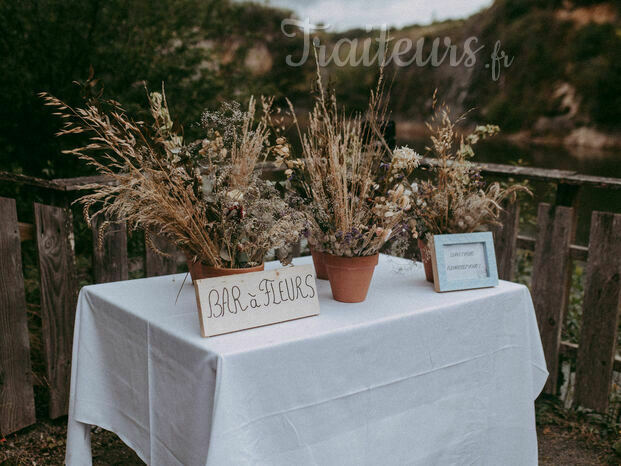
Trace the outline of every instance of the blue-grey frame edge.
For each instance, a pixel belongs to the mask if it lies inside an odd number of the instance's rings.
[[[476,232],[474,233],[435,235],[433,237],[433,243],[432,253],[435,257],[432,261],[434,269],[435,289],[440,292],[463,290],[498,286],[499,283],[493,236],[491,232]],[[485,243],[485,251],[489,273],[489,277],[469,280],[449,281],[446,278],[446,273],[444,265],[444,254],[439,254],[443,246],[454,244],[465,244],[468,243]]]

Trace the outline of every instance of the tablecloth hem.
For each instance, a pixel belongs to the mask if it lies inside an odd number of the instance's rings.
[[[535,375],[533,375],[534,379],[533,378],[534,392],[532,398],[534,402],[542,392],[545,385],[549,376],[549,372],[548,372],[547,368],[542,368],[537,364],[531,361],[531,366],[542,374],[542,378],[538,380],[538,384],[535,380]]]
[[[85,418],[74,417],[73,420],[80,423],[86,425],[88,429],[90,425],[91,426],[96,426],[108,431],[112,432],[118,436],[126,445],[134,451],[145,464],[149,464],[148,457],[143,450],[138,447],[122,433],[104,422],[89,420]]]

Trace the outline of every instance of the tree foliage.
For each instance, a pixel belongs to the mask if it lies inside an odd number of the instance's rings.
[[[57,177],[77,175],[73,161],[59,155],[61,142],[54,135],[60,125],[36,95],[45,90],[75,106],[81,102],[80,90],[73,82],[86,80],[92,67],[97,84],[107,96],[118,100],[131,112],[143,107],[146,100],[145,85],[152,89],[160,89],[162,81],[175,104],[172,110],[184,124],[186,131],[198,131],[194,124],[204,108],[216,105],[218,100],[234,98],[242,100],[252,93],[273,92],[291,86],[291,77],[283,76],[277,79],[280,60],[274,60],[274,69],[264,76],[251,76],[244,65],[244,58],[249,48],[258,43],[270,45],[270,53],[280,45],[269,42],[269,35],[279,35],[283,12],[257,5],[236,3],[226,0],[34,0],[11,1],[0,1],[0,88],[0,168],[42,176]],[[222,59],[223,50],[231,55],[227,60]],[[295,45],[290,43],[281,52]]]

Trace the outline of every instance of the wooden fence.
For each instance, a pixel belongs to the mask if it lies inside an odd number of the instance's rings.
[[[589,247],[573,245],[577,222],[576,205],[579,190],[586,186],[609,190],[621,190],[621,180],[588,176],[562,171],[488,164],[479,164],[483,174],[495,177],[549,182],[556,185],[556,203],[538,205],[536,237],[528,237],[519,235],[519,204],[508,205],[502,215],[502,226],[494,230],[499,276],[510,281],[514,276],[517,249],[533,251],[532,294],[550,376],[545,388],[546,393],[558,393],[559,356],[576,357],[576,377],[575,400],[577,404],[603,412],[607,411],[614,369],[621,372],[621,359],[616,358],[618,316],[621,303],[621,214],[592,212]],[[75,194],[87,188],[93,178],[46,180],[0,172],[0,180],[27,185],[52,193],[55,205],[34,204],[34,224],[19,223],[15,199],[0,198],[0,434],[6,435],[36,422],[21,248],[22,241],[35,241],[38,254],[41,302],[42,335],[47,384],[49,389],[49,418],[56,418],[67,414],[73,325],[78,289],[74,252],[73,223],[69,202]],[[96,231],[102,219],[96,219],[93,226],[93,273],[96,283],[128,279],[127,233],[124,223],[116,223],[106,235],[102,251],[97,248]],[[561,341],[561,332],[567,307],[572,261],[587,262],[582,327],[579,346]],[[152,253],[146,247],[145,276],[174,273],[176,262]]]

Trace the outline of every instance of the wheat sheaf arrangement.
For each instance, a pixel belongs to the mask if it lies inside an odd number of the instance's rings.
[[[465,120],[465,114],[452,119],[450,110],[445,104],[438,104],[434,93],[433,104],[434,114],[427,126],[430,133],[431,145],[426,148],[430,165],[427,171],[428,178],[412,185],[412,192],[416,195],[409,213],[409,221],[422,237],[427,239],[434,234],[468,233],[483,230],[498,223],[498,218],[502,208],[502,202],[507,199],[514,200],[519,193],[531,194],[527,187],[519,184],[504,186],[497,182],[489,183],[484,180],[479,170],[471,161],[475,154],[474,147],[480,141],[497,134],[501,129],[495,125],[479,125],[469,132],[459,132],[458,125]]]
[[[295,115],[293,104],[289,102],[301,148],[301,157],[293,158],[291,149],[277,159],[277,163],[284,165],[288,188],[305,199],[310,223],[309,242],[315,250],[342,257],[370,256],[378,253],[382,246],[403,229],[405,215],[410,209],[412,194],[408,178],[419,163],[421,157],[413,149],[402,147],[394,150],[388,146],[384,137],[384,130],[389,118],[387,108],[388,102],[382,70],[376,86],[371,91],[366,111],[350,115],[338,105],[335,95],[324,88],[320,70],[317,66],[316,88],[317,92],[315,104],[308,118],[308,127],[303,131]]]

